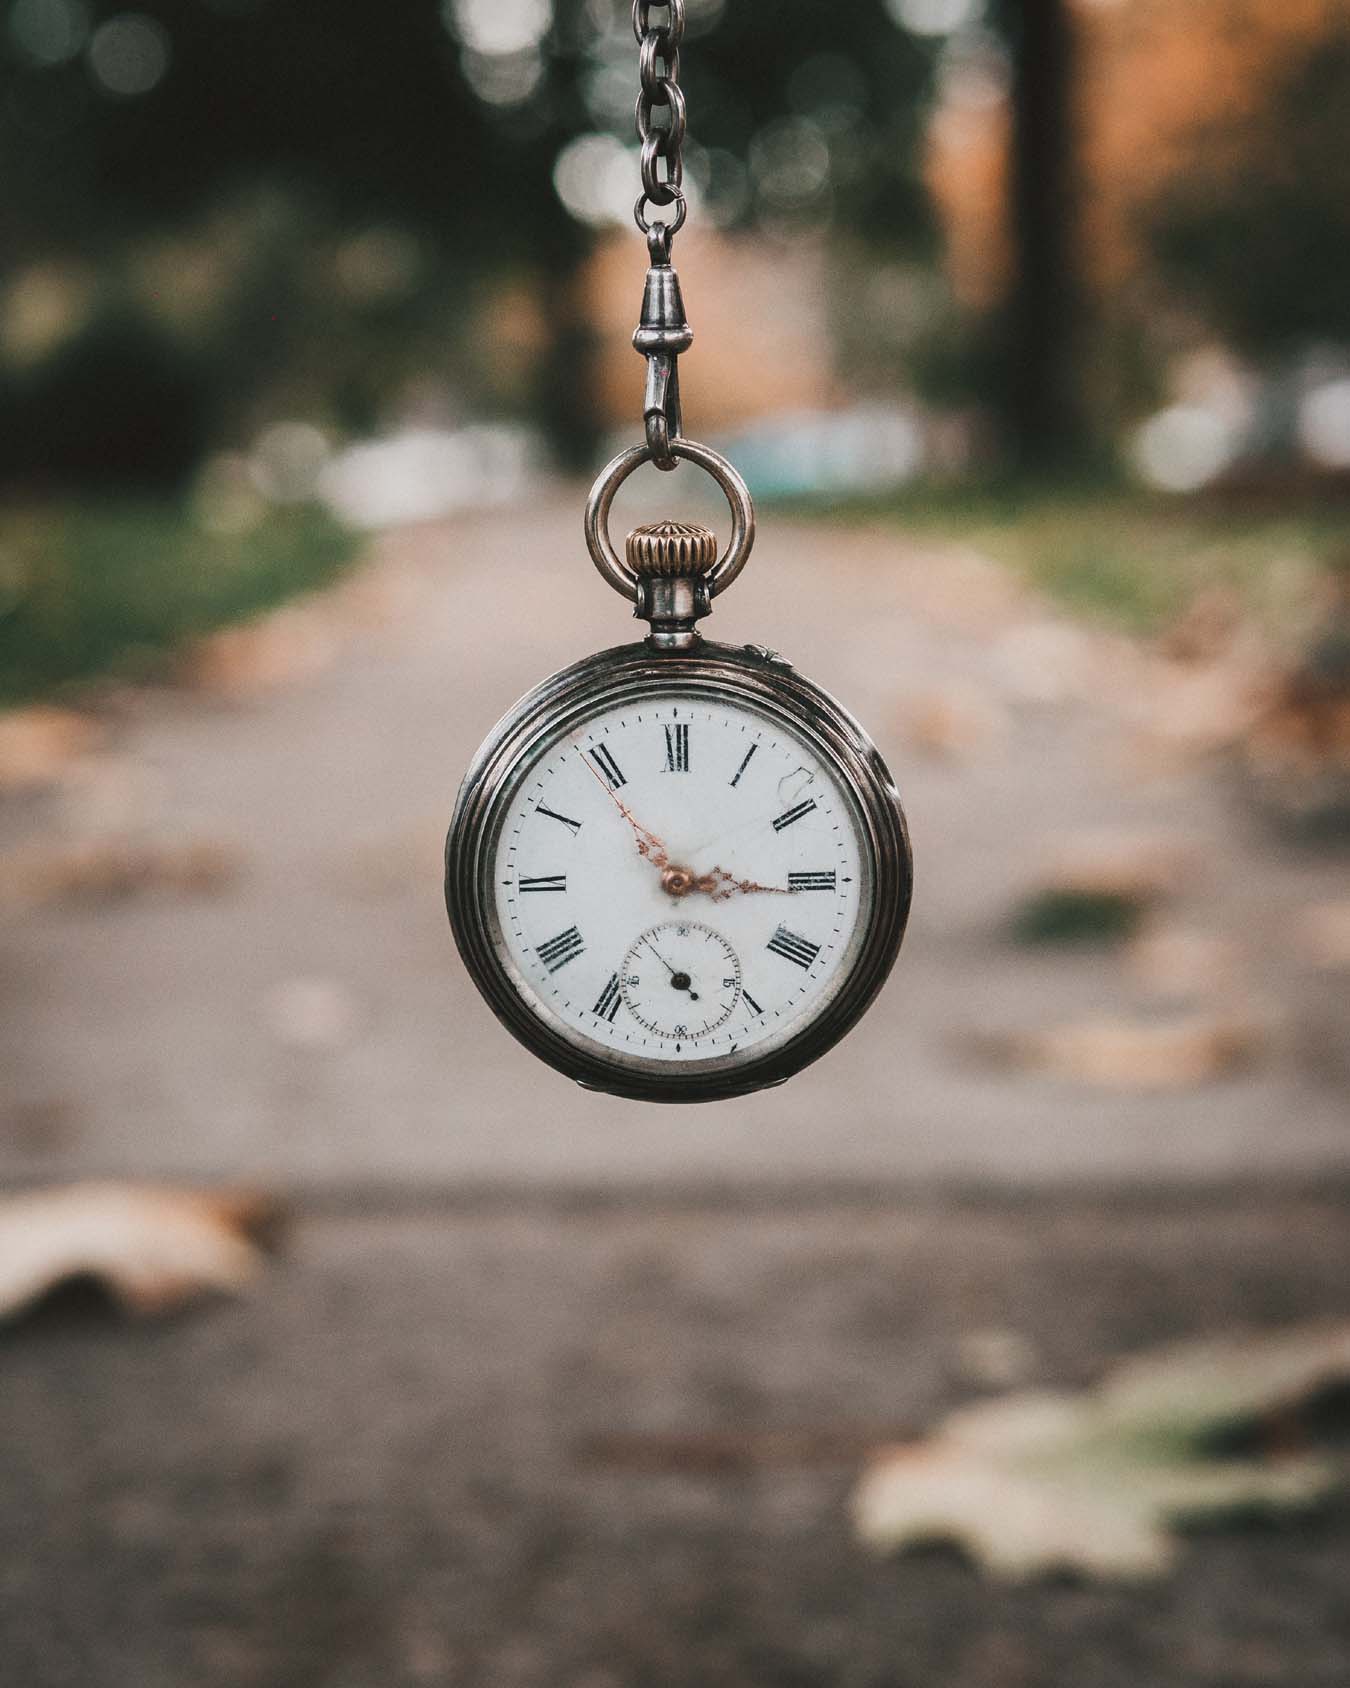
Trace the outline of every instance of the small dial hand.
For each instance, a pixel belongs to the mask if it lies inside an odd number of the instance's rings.
[[[699,993],[691,988],[692,984],[691,976],[686,972],[676,970],[660,953],[650,939],[644,936],[643,941],[670,974],[673,988],[688,991],[692,1002],[699,1000]]]
[[[643,941],[646,945],[671,975],[674,977],[676,971],[671,965],[660,953],[650,939],[644,936]]]

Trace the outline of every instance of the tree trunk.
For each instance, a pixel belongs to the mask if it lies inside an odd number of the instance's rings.
[[[1076,234],[1076,126],[1074,114],[1074,34],[1069,0],[1003,0],[1002,9],[1012,60],[1012,126],[1008,205],[1015,273],[1007,313],[1007,371],[1004,395],[1005,420],[1011,454],[1019,467],[1033,471],[1059,469],[1087,456],[1086,407],[1082,396],[1080,335],[1083,309]]]

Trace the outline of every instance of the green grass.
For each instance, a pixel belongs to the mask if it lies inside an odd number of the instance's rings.
[[[246,533],[226,535],[205,532],[185,511],[165,504],[58,505],[0,513],[0,704],[47,694],[66,683],[109,673],[138,676],[153,672],[166,648],[333,580],[353,554],[354,538],[321,511],[311,507],[273,510]]]
[[[1323,505],[1241,508],[1208,499],[1168,499],[1114,486],[1069,486],[1053,490],[1014,486],[985,489],[916,488],[883,501],[862,501],[809,512],[836,520],[884,520],[919,539],[959,541],[1001,562],[1070,608],[1145,634],[1169,625],[1206,587],[1229,587],[1257,618],[1281,620],[1290,607],[1304,600],[1311,581],[1328,568],[1345,567],[1350,554],[1350,525],[1345,507]]]
[[[1013,914],[1010,933],[1016,942],[1031,945],[1061,945],[1107,943],[1130,936],[1141,925],[1143,910],[1138,899],[1121,893],[1047,889],[1032,896]]]

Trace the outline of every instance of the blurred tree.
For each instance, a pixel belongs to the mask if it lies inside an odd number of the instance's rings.
[[[1088,446],[1087,411],[1081,384],[1084,296],[1080,272],[1076,214],[1078,137],[1074,111],[1076,63],[1074,25],[1068,0],[998,0],[998,20],[1009,46],[1011,61],[1011,117],[1008,219],[1012,250],[1012,278],[996,360],[1005,370],[1000,395],[1007,451],[1020,466],[1034,472],[1053,470],[1083,459]]]
[[[3,49],[0,131],[8,168],[0,228],[11,261],[93,259],[203,218],[210,209],[266,184],[293,208],[292,221],[349,232],[376,225],[407,229],[436,252],[424,285],[467,303],[485,274],[532,276],[551,332],[527,397],[567,450],[584,457],[599,425],[587,399],[585,330],[570,305],[569,277],[592,239],[555,192],[554,165],[567,142],[590,130],[630,141],[636,67],[627,0],[416,0],[392,10],[378,0],[207,0],[192,6],[149,0],[128,13],[111,0],[9,0]],[[773,9],[689,0],[689,38],[681,74],[692,112],[691,172],[702,172],[709,215],[789,233],[841,228],[890,253],[929,259],[937,239],[921,173],[926,94],[947,30],[979,10],[958,0],[859,0],[842,7],[783,0]],[[183,376],[234,384],[213,414],[238,419],[249,383],[275,377],[326,310],[313,281],[259,262],[252,268],[252,294],[234,297],[231,345]],[[114,381],[102,385],[107,437],[141,428],[146,476],[175,477],[182,455],[166,445],[174,428],[144,430]],[[11,438],[24,438],[26,407],[38,402],[39,370],[0,397]],[[62,443],[55,437],[38,454],[58,470]],[[124,315],[120,295],[94,305]]]
[[[1244,123],[1210,121],[1189,138],[1190,168],[1172,175],[1144,212],[1144,225],[1153,253],[1167,278],[1213,327],[1255,358],[1278,356],[1315,341],[1350,342],[1350,23],[1344,16],[1327,34],[1293,42],[1274,74],[1257,85],[1255,106]]]

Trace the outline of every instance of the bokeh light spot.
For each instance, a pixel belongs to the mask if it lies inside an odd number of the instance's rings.
[[[888,10],[896,22],[913,34],[932,37],[950,35],[975,23],[981,17],[983,10],[982,0],[886,0]]]
[[[1138,474],[1146,483],[1163,491],[1187,492],[1196,490],[1214,480],[1232,462],[1236,447],[1234,429],[1226,418],[1203,406],[1179,404],[1166,408],[1147,420],[1137,431],[1132,444],[1131,456]]]
[[[89,67],[96,82],[106,92],[123,98],[147,94],[163,79],[170,62],[170,48],[168,36],[160,24],[144,14],[124,13],[107,20],[95,31],[88,48]]]
[[[551,27],[553,15],[551,0],[447,0],[442,14],[447,25],[470,51],[488,57],[522,54],[537,48]]]
[[[1350,469],[1350,376],[1326,382],[1312,390],[1301,403],[1298,421],[1299,442],[1310,458],[1320,466],[1331,469]]]
[[[84,45],[89,29],[88,7],[80,0],[16,0],[10,11],[8,26],[11,39],[20,52],[35,64],[50,66],[66,63],[77,55]]]
[[[489,104],[508,107],[522,104],[535,94],[543,83],[544,63],[541,53],[533,49],[505,54],[484,54],[465,48],[461,61],[465,79],[478,97]]]
[[[829,146],[820,124],[808,118],[778,120],[766,126],[753,137],[749,152],[750,169],[757,191],[764,199],[777,206],[792,207],[808,204],[820,196],[828,185],[831,163]]]
[[[623,223],[629,217],[636,194],[638,178],[636,148],[628,148],[614,135],[587,134],[579,137],[563,148],[556,159],[553,175],[555,190],[568,212],[579,221],[594,227]]]

